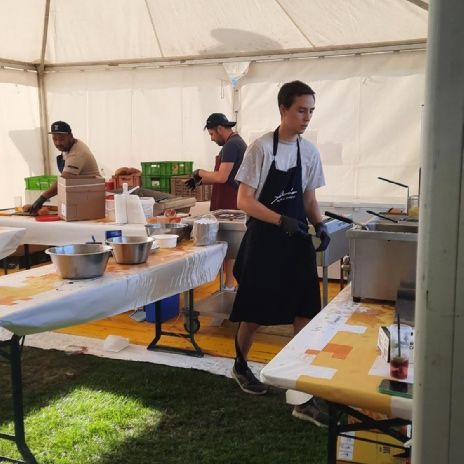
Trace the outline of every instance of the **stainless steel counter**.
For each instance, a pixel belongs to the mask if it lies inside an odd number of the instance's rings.
[[[352,285],[352,296],[355,301],[366,298],[395,301],[398,289],[402,285],[415,286],[416,278],[417,241],[418,222],[400,221],[396,223],[375,219],[366,223],[367,231],[356,226],[347,232],[350,243],[350,250]]]

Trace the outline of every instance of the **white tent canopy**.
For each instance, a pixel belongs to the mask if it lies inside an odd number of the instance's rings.
[[[90,145],[106,176],[121,166],[138,166],[142,161],[165,160],[193,160],[197,167],[211,168],[218,149],[202,130],[206,117],[212,112],[222,112],[238,120],[238,129],[247,142],[276,126],[279,120],[276,98],[279,86],[286,81],[299,79],[309,83],[316,92],[316,112],[306,136],[318,144],[323,160],[328,185],[317,194],[321,200],[340,202],[402,202],[405,194],[399,188],[375,180],[378,175],[398,180],[417,189],[425,65],[425,42],[427,34],[427,2],[417,0],[236,0],[232,3],[214,0],[0,0],[0,121],[0,161],[5,168],[0,173],[0,207],[11,206],[12,196],[21,194],[24,188],[24,177],[56,171],[54,159],[57,152],[44,134],[50,122],[60,119],[70,123],[75,136]],[[229,67],[234,61],[246,73],[237,83]]]

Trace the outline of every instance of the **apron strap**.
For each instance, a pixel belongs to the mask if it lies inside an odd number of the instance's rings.
[[[279,130],[280,126],[278,126],[275,130],[273,134],[273,158],[274,162],[277,152],[279,137]],[[299,140],[299,136],[297,136],[297,166],[300,167],[301,165],[300,147]]]

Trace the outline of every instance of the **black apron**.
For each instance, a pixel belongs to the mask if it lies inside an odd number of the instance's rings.
[[[56,157],[57,167],[60,173],[62,173],[65,165],[65,161],[63,157],[63,155],[62,153]]]
[[[277,226],[251,217],[247,224],[247,230],[241,243],[234,268],[234,275],[239,284],[230,319],[235,322],[251,322],[264,325],[292,324],[296,316],[313,318],[321,309],[320,291],[317,271],[315,250],[311,240],[300,236],[289,237]],[[301,160],[299,141],[297,139],[297,165],[285,172],[277,169],[275,161],[278,145],[278,127],[273,136],[273,159],[269,172],[258,200],[273,211],[306,222],[303,197]]]

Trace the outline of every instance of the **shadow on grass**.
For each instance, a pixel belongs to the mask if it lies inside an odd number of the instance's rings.
[[[283,392],[275,392],[260,398],[244,394],[232,380],[192,369],[173,368],[145,363],[120,361],[89,356],[70,356],[60,352],[25,348],[23,355],[23,379],[25,402],[25,413],[43,408],[80,387],[107,392],[135,399],[148,408],[162,412],[162,419],[155,424],[147,424],[143,431],[121,441],[108,453],[98,456],[94,462],[99,464],[146,463],[227,463],[242,462],[247,464],[273,462],[320,464],[326,461],[326,432],[292,417]],[[0,367],[0,416],[3,424],[12,419],[10,404],[5,402],[5,395],[11,397],[9,385],[9,366],[3,363]],[[56,429],[50,432],[60,434]],[[70,457],[69,462],[77,462]]]

